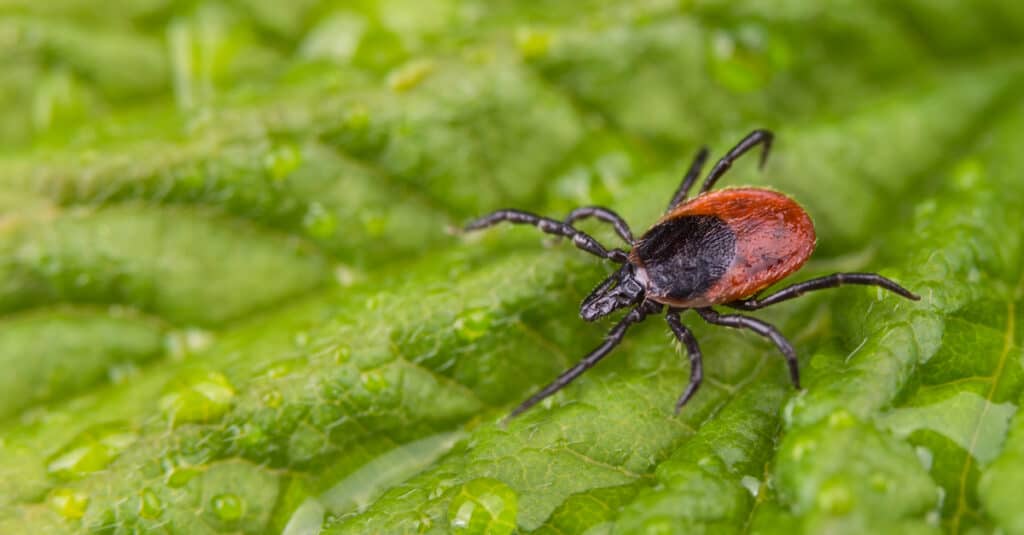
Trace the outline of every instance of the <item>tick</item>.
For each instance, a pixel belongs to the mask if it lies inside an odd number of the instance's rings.
[[[778,192],[762,188],[742,187],[711,191],[716,182],[740,156],[761,144],[760,167],[764,167],[774,135],[768,130],[753,130],[716,163],[705,179],[697,196],[688,200],[688,193],[701,173],[708,156],[707,147],[700,149],[662,217],[637,240],[626,222],[612,210],[595,205],[574,209],[563,222],[516,209],[499,210],[470,222],[465,228],[469,232],[505,222],[535,226],[545,233],[566,237],[578,248],[622,266],[602,282],[581,302],[580,317],[591,322],[622,308],[631,309],[608,333],[603,343],[510,413],[509,418],[515,417],[571,383],[612,351],[621,341],[630,326],[666,309],[666,323],[688,352],[691,369],[689,383],[675,405],[676,414],[694,396],[703,381],[702,354],[694,335],[680,321],[680,313],[692,309],[709,324],[750,330],[772,341],[786,359],[793,386],[800,389],[798,360],[792,344],[772,325],[753,317],[740,314],[721,314],[712,307],[719,306],[748,311],[756,310],[800,296],[806,292],[851,284],[878,286],[912,300],[920,298],[890,279],[874,273],[838,273],[798,283],[762,297],[759,293],[799,269],[811,255],[817,240],[811,218],[797,202]],[[611,224],[630,250],[608,248],[573,226],[576,221],[592,217]]]

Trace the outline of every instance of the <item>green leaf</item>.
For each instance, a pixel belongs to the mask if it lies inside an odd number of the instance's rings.
[[[186,2],[127,0],[99,15],[91,1],[12,2],[0,7],[0,229],[0,533],[718,533],[1024,533],[1017,497],[1024,478],[1024,418],[1017,410],[1024,388],[1024,246],[1019,228],[1024,216],[1023,64],[1019,59],[1024,9],[1014,2],[664,2],[324,2]],[[481,212],[512,205],[557,217],[578,205],[608,204],[641,230],[656,220],[697,148],[708,143],[717,156],[756,126],[774,129],[777,141],[763,173],[748,155],[722,182],[772,187],[797,198],[816,222],[819,250],[794,281],[838,271],[880,271],[922,295],[916,303],[864,286],[817,292],[755,314],[779,327],[798,349],[805,390],[793,391],[775,346],[757,337],[704,325],[695,314],[683,315],[706,355],[704,386],[678,416],[671,410],[690,375],[687,359],[658,317],[634,328],[614,354],[563,391],[504,426],[507,411],[598,344],[612,320],[587,325],[578,319],[577,302],[613,268],[521,227],[463,236],[449,230]],[[596,223],[581,224],[609,244],[616,236]]]

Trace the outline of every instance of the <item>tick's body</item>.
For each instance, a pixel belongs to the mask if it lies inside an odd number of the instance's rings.
[[[707,193],[674,208],[638,240],[630,254],[630,261],[637,266],[637,277],[645,286],[647,299],[673,307],[694,308],[727,303],[750,296],[782,279],[802,266],[815,248],[815,232],[809,216],[796,202],[777,192],[753,188],[736,188]]]
[[[600,207],[585,207],[572,211],[564,222],[517,210],[501,210],[471,222],[466,230],[477,230],[503,221],[533,225],[548,233],[569,237],[578,248],[623,265],[585,297],[579,314],[589,322],[621,308],[633,308],[609,333],[605,342],[511,413],[513,417],[570,383],[611,351],[620,342],[629,326],[667,308],[667,324],[687,349],[691,365],[690,383],[676,404],[677,411],[693,396],[702,381],[702,357],[697,341],[679,319],[681,313],[692,308],[707,322],[723,326],[749,329],[773,341],[786,358],[792,381],[799,389],[799,370],[793,346],[771,325],[752,317],[737,314],[721,315],[710,307],[718,305],[750,311],[796,297],[806,292],[846,284],[876,285],[913,300],[919,298],[889,279],[870,273],[840,273],[799,283],[762,298],[752,297],[800,268],[815,248],[815,232],[809,216],[795,201],[776,191],[754,188],[737,188],[708,192],[738,156],[763,143],[762,166],[771,146],[772,134],[758,129],[747,136],[713,167],[696,198],[686,202],[686,196],[700,173],[707,156],[706,148],[699,152],[673,198],[665,215],[636,241],[626,223],[611,210]],[[629,244],[632,250],[608,249],[588,235],[572,227],[572,222],[591,216],[612,224],[620,237]]]

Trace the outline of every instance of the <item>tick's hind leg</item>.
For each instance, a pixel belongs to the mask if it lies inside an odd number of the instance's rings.
[[[613,211],[604,207],[596,206],[584,206],[571,211],[564,221],[565,224],[572,226],[576,221],[591,217],[612,224],[616,232],[628,245],[632,246],[634,240],[633,235],[628,225],[623,218]]]
[[[701,385],[703,377],[702,366],[702,354],[698,344],[691,331],[680,323],[679,310],[671,310],[666,314],[667,323],[679,341],[683,344],[687,351],[691,366],[691,370],[689,382],[683,393],[679,398],[675,406],[675,413],[678,414],[682,408],[692,397],[697,391]]]
[[[600,257],[612,260],[619,263],[626,263],[629,255],[624,251],[617,249],[608,250],[600,244],[597,240],[565,223],[521,210],[506,209],[497,211],[472,221],[465,226],[465,231],[472,231],[492,226],[505,221],[516,224],[527,224],[532,225],[549,234],[570,238],[576,247],[580,249]]]
[[[690,166],[681,183],[669,204],[666,213],[670,212],[679,204],[685,200],[689,192],[696,180],[699,176],[708,157],[708,147],[702,147],[695,156]]]
[[[621,342],[628,328],[633,324],[643,320],[646,314],[641,306],[632,310],[609,331],[604,342],[588,354],[577,364],[564,372],[552,382],[526,400],[517,407],[506,417],[506,421],[517,416],[535,405],[541,401],[559,391],[595,365]]]
[[[891,280],[880,275],[872,273],[836,273],[831,275],[801,282],[788,287],[762,298],[752,298],[727,304],[727,306],[743,310],[755,310],[801,296],[806,292],[836,287],[849,284],[877,286],[893,292],[901,296],[915,301],[920,299],[920,297]]]
[[[773,326],[758,319],[752,317],[736,314],[722,315],[710,308],[695,309],[705,321],[712,324],[734,328],[744,328],[770,339],[780,351],[786,359],[792,384],[798,389],[800,388],[799,369],[795,350],[788,340]]]
[[[773,135],[769,130],[759,129],[753,131],[744,138],[714,165],[701,188],[701,194],[710,190],[718,179],[725,173],[738,158],[759,144],[764,145],[759,164],[762,169],[765,164],[772,145]]]

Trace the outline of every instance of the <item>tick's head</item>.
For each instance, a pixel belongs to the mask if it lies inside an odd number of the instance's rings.
[[[635,276],[635,268],[630,264],[626,264],[596,287],[584,300],[580,309],[580,317],[586,321],[593,321],[605,316],[618,309],[638,304],[643,300],[645,294],[643,286]]]

